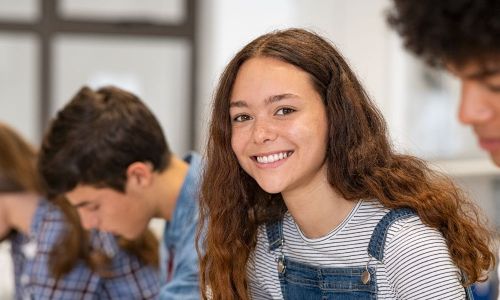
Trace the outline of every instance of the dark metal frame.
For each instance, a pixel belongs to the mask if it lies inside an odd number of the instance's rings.
[[[196,120],[196,102],[197,92],[196,85],[197,79],[196,22],[197,0],[185,0],[185,19],[180,24],[170,25],[134,21],[126,22],[112,22],[61,18],[56,11],[60,0],[40,0],[40,18],[32,23],[0,20],[0,31],[7,32],[23,32],[35,34],[39,40],[39,87],[39,105],[40,134],[42,135],[50,118],[52,92],[51,85],[52,63],[51,59],[52,41],[54,35],[60,33],[104,35],[119,36],[150,37],[183,38],[191,44],[190,65],[190,75],[187,94],[190,101],[190,120]],[[191,122],[188,129],[189,139],[191,150],[195,145],[195,126]]]

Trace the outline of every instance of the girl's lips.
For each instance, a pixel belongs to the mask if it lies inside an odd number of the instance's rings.
[[[267,153],[263,155],[253,156],[252,155],[252,160],[256,163],[258,167],[264,169],[271,168],[275,168],[283,164],[294,152],[295,151],[279,151],[281,152],[277,152]]]

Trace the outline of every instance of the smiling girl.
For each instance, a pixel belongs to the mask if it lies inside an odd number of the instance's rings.
[[[481,279],[494,264],[494,256],[489,247],[491,237],[489,231],[481,224],[475,207],[448,178],[429,169],[424,162],[414,157],[395,153],[389,143],[383,118],[369,98],[343,58],[330,43],[314,33],[299,29],[290,29],[263,35],[245,46],[230,62],[223,73],[215,96],[207,152],[207,163],[202,190],[201,204],[202,224],[206,224],[205,251],[201,261],[201,279],[205,297],[217,299],[457,299],[469,297],[469,284]]]

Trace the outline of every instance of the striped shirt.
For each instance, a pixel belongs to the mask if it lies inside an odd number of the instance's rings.
[[[276,260],[281,251],[289,259],[314,266],[329,267],[364,267],[368,265],[375,268],[378,294],[378,299],[465,299],[465,291],[460,281],[460,272],[451,259],[445,240],[440,232],[423,224],[417,216],[401,219],[392,224],[388,232],[384,252],[384,258],[382,262],[370,257],[367,250],[372,233],[379,220],[389,211],[377,201],[359,201],[343,222],[322,238],[310,239],[304,236],[288,211],[283,218],[284,246],[270,253],[265,226],[261,226],[258,231],[258,240],[256,248],[250,257],[247,266],[250,294],[253,299],[282,299]]]

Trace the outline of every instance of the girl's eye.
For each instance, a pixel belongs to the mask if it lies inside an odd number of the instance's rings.
[[[242,122],[250,120],[252,118],[248,115],[242,114],[240,115],[238,115],[233,118],[233,121],[236,122]]]
[[[487,89],[494,93],[500,93],[500,85],[487,85]]]
[[[277,110],[275,114],[278,115],[286,115],[294,112],[297,110],[290,108],[285,107],[283,108],[279,108],[281,109]]]

